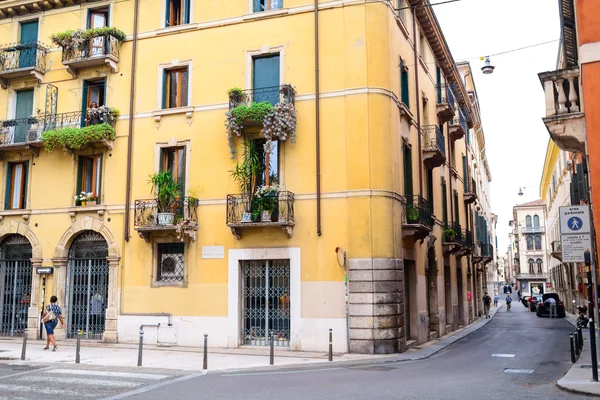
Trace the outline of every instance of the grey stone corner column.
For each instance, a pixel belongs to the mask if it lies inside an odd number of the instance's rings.
[[[63,319],[67,325],[71,322],[67,319],[69,314],[66,305],[66,278],[68,258],[60,257],[52,259],[54,269],[53,278],[53,290],[47,294],[48,299],[53,295],[57,296],[59,306],[61,307]],[[66,339],[66,333],[59,321],[55,329],[55,339]]]
[[[103,334],[103,342],[108,343],[116,343],[118,340],[117,334],[118,330],[118,311],[117,307],[118,301],[117,302],[118,288],[118,268],[120,260],[120,257],[116,256],[109,256],[107,259],[109,266],[108,295],[105,322],[105,330]]]
[[[42,266],[43,258],[31,258],[32,268],[32,278],[31,285],[30,300],[27,317],[27,339],[38,339],[40,316],[41,311],[40,306],[41,302],[39,296],[41,275],[36,274],[36,268]]]

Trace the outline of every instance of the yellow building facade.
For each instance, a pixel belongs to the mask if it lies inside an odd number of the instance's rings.
[[[4,202],[0,216],[0,254],[3,270],[2,334],[19,334],[27,325],[29,337],[38,336],[40,308],[56,294],[67,318],[67,330],[57,329],[57,336],[70,338],[82,330],[87,339],[111,342],[137,341],[141,325],[146,326],[145,342],[200,346],[205,333],[214,347],[275,344],[295,350],[320,351],[327,349],[329,329],[333,329],[335,352],[392,353],[449,333],[481,316],[482,272],[493,257],[491,231],[474,209],[478,202],[473,161],[482,154],[470,150],[475,134],[483,138],[475,90],[454,62],[432,9],[395,1],[217,0],[35,1],[13,0],[0,4],[0,67],[1,152]],[[170,196],[154,193],[148,179],[161,176],[166,171],[177,193]],[[255,158],[255,169],[238,185],[231,172],[252,164],[246,158]]]

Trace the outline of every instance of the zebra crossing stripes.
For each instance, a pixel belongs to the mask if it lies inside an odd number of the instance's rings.
[[[168,375],[155,374],[137,373],[118,372],[108,371],[86,370],[62,369],[56,369],[52,370],[43,371],[46,373],[57,374],[80,375],[84,375],[104,377],[110,377],[129,378],[147,380],[158,380],[165,379],[169,377]]]

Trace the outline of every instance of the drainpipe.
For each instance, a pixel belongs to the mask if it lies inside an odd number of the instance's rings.
[[[129,242],[130,236],[130,215],[131,193],[132,158],[133,148],[133,132],[134,116],[135,112],[134,108],[135,104],[135,82],[136,70],[137,52],[138,30],[139,6],[139,0],[134,0],[134,21],[133,34],[132,57],[132,64],[130,84],[129,121],[127,148],[127,159],[125,205],[125,214],[124,235],[125,241]]]
[[[318,0],[314,0],[314,19],[315,55],[315,101],[316,145],[316,190],[317,212],[317,235],[321,237],[321,174],[320,151],[320,120],[319,73],[319,47]]]
[[[423,197],[423,170],[422,149],[421,126],[420,102],[419,91],[419,77],[418,79],[419,71],[419,65],[417,49],[416,20],[416,6],[412,6],[413,26],[413,50],[415,70],[415,83],[417,119],[418,141],[419,169],[419,194]]]

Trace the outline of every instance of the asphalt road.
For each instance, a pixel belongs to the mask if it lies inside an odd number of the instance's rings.
[[[260,400],[280,399],[291,400],[326,399],[413,399],[426,400],[471,399],[475,400],[488,399],[574,399],[587,397],[564,392],[555,386],[555,382],[564,375],[571,366],[568,337],[572,327],[567,321],[560,319],[537,318],[518,302],[514,301],[511,311],[506,311],[504,303],[500,302],[501,309],[487,325],[427,360],[391,364],[343,368],[332,364],[332,369],[322,369],[309,371],[284,369],[279,371],[227,374],[211,374],[153,390],[130,398],[147,400],[176,398],[222,400],[229,399]],[[494,354],[508,355],[504,357],[491,356]],[[522,370],[509,373],[507,369]]]

